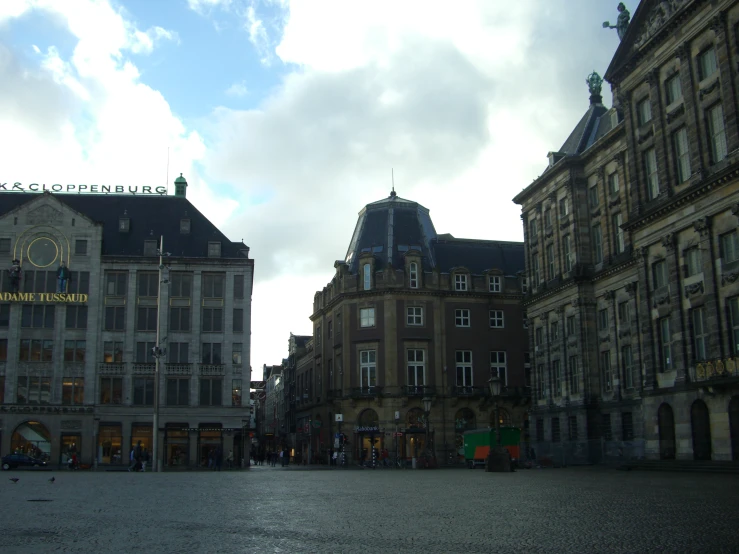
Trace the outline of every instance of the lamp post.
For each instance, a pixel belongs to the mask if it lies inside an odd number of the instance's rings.
[[[488,382],[490,393],[494,403],[495,433],[495,445],[491,444],[486,464],[485,470],[489,472],[501,472],[510,471],[510,461],[507,450],[501,446],[499,411],[499,401],[501,389],[501,382],[499,376],[493,375]]]
[[[432,397],[424,397],[422,400],[424,408],[425,426],[426,435],[425,438],[426,462],[427,467],[429,466],[429,462],[431,455],[431,451],[429,445],[429,440],[430,416],[430,412],[432,401]]]
[[[494,404],[495,431],[496,437],[496,446],[500,445],[499,407],[498,403],[500,394],[501,386],[500,378],[496,375],[491,377],[488,383],[490,391]]]
[[[155,345],[151,351],[155,360],[155,364],[153,410],[152,467],[152,471],[156,472],[161,471],[161,458],[158,454],[159,403],[159,374],[160,358],[166,354],[166,350],[160,347],[161,296],[162,288],[162,284],[168,283],[168,279],[163,279],[163,271],[165,267],[163,263],[163,257],[171,254],[165,253],[163,247],[163,236],[160,236],[159,248],[157,252],[159,256],[158,277],[157,308],[156,333]]]

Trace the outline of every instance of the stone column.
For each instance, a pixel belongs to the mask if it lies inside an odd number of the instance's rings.
[[[681,292],[681,273],[679,257],[677,250],[677,237],[671,232],[662,237],[662,244],[667,252],[666,262],[668,270],[670,317],[672,368],[676,371],[675,383],[684,382],[688,373],[687,366],[686,338],[689,334],[686,328],[686,320],[682,303]]]
[[[651,269],[648,262],[649,247],[643,246],[634,251],[638,266],[638,280],[636,284],[641,293],[635,298],[638,325],[637,329],[640,339],[639,348],[635,362],[640,364],[641,370],[645,383],[644,390],[653,390],[656,386],[657,359],[655,355],[657,347],[655,328],[652,317],[651,306],[651,298],[653,294],[651,288]]]

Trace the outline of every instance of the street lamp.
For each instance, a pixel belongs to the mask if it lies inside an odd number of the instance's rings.
[[[491,443],[486,464],[486,471],[510,471],[510,462],[507,450],[501,446],[499,411],[499,401],[501,389],[501,382],[498,375],[492,375],[488,382],[490,393],[494,403],[495,433],[495,445]]]
[[[494,402],[494,406],[495,414],[494,412],[496,437],[496,445],[500,445],[499,409],[498,403],[501,389],[501,385],[500,378],[497,376],[492,376],[488,382],[490,392]]]
[[[163,271],[165,267],[163,263],[163,256],[168,256],[171,254],[163,251],[163,236],[160,236],[159,248],[157,252],[159,256],[158,276],[157,309],[156,334],[155,345],[152,349],[152,354],[155,360],[153,411],[152,466],[152,471],[156,472],[161,471],[161,459],[158,453],[159,399],[159,374],[160,359],[166,354],[166,350],[160,347],[161,296],[162,288],[162,284],[168,283],[168,279],[163,279]]]
[[[425,429],[426,433],[425,442],[426,458],[427,468],[430,461],[431,451],[429,447],[429,437],[430,417],[430,413],[432,401],[432,397],[424,397],[422,400],[424,408],[425,425]]]

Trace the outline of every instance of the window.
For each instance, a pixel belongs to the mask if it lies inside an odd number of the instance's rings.
[[[599,322],[599,331],[607,331],[609,327],[609,316],[608,309],[604,308],[599,310],[598,316]]]
[[[409,286],[414,289],[418,287],[418,267],[417,263],[413,262],[409,264]]]
[[[731,327],[730,332],[730,349],[733,356],[739,355],[739,297],[736,297],[729,299],[728,304],[730,319],[730,323]],[[2,346],[0,345],[0,351]]]
[[[208,258],[217,258],[221,256],[221,242],[211,241],[208,244]]]
[[[202,378],[200,380],[200,393],[199,404],[202,406],[222,406],[222,379]]]
[[[687,131],[685,127],[683,127],[673,133],[673,145],[675,153],[678,181],[680,183],[687,181],[691,175],[691,170],[690,155]]]
[[[100,377],[100,404],[115,404],[117,405],[122,404],[122,393],[123,379],[120,377]]]
[[[472,352],[468,350],[456,351],[455,355],[456,365],[456,385],[458,390],[460,389],[471,392],[471,388],[473,385],[473,377]]]
[[[722,263],[725,264],[731,263],[739,260],[739,234],[736,230],[720,236]]]
[[[423,325],[423,307],[407,307],[407,326],[419,326]]]
[[[106,296],[125,296],[127,291],[127,273],[123,272],[106,272]]]
[[[224,286],[225,276],[221,274],[202,274],[202,283],[203,287],[202,294],[203,298],[224,298]]]
[[[554,249],[553,244],[546,245],[547,270],[547,278],[550,280],[554,279],[555,275]]]
[[[630,305],[628,301],[618,303],[618,318],[619,324],[627,326],[630,325],[631,318],[630,313]]]
[[[86,340],[65,340],[64,345],[64,362],[84,362],[86,358]]]
[[[632,348],[629,344],[621,348],[623,367],[625,386],[626,389],[634,389],[634,369]]]
[[[190,383],[188,378],[167,378],[167,406],[189,406],[189,387]]]
[[[602,236],[602,231],[600,223],[596,223],[592,228],[593,252],[593,261],[597,264],[602,263],[603,259]]]
[[[191,298],[192,282],[192,274],[180,272],[170,272],[169,277],[169,290],[171,298]]]
[[[470,327],[470,310],[466,309],[456,309],[455,312],[455,325],[458,327]]]
[[[47,292],[52,293],[56,292],[57,284],[56,273],[53,271],[23,271],[23,277],[22,292],[42,293]]]
[[[613,440],[612,433],[612,428],[610,414],[601,414],[601,429],[602,435],[604,440],[609,441]]]
[[[717,59],[715,49],[712,47],[699,54],[698,58],[700,79],[704,80],[710,77],[716,73],[718,69]]]
[[[188,219],[181,219],[180,222],[180,233],[183,234],[188,234],[190,233],[191,225],[191,221]]]
[[[360,308],[360,327],[375,327],[375,308]]]
[[[567,333],[568,337],[571,336],[575,336],[576,334],[576,319],[574,315],[567,317]]]
[[[234,275],[233,294],[234,299],[244,299],[244,274],[237,274],[239,275]]]
[[[532,258],[533,268],[534,286],[538,285],[541,281],[540,264],[538,254],[534,253]]]
[[[105,341],[104,344],[104,350],[103,359],[104,363],[123,363],[123,343],[115,341]]]
[[[66,329],[86,329],[87,325],[88,307],[83,305],[68,305],[65,307],[66,325]]]
[[[232,365],[239,367],[242,365],[242,355],[243,343],[232,343]]]
[[[705,324],[705,308],[701,307],[692,310],[691,313],[693,340],[693,356],[696,361],[702,361],[707,359],[708,336]]]
[[[21,339],[20,344],[19,357],[19,361],[40,362],[52,362],[53,346],[53,341],[49,340],[31,339]]]
[[[9,238],[0,238],[0,254],[10,254],[11,248],[11,239]]]
[[[328,339],[332,339],[333,337],[333,323],[332,321],[328,321],[327,326],[327,333]]]
[[[550,323],[550,339],[552,342],[559,339],[559,323],[558,321],[554,321]]]
[[[535,331],[535,344],[536,346],[540,346],[544,344],[543,335],[543,327],[537,327]]]
[[[521,276],[521,292],[525,295],[528,291],[528,281],[527,277],[523,276]]]
[[[79,239],[75,240],[75,255],[79,255],[82,256],[87,255],[87,240],[82,239]]]
[[[552,225],[551,209],[547,208],[544,213],[544,223],[545,229],[550,229]]]
[[[537,399],[545,399],[547,396],[547,391],[546,382],[544,378],[544,364],[538,364],[536,370],[536,395]]]
[[[551,422],[552,428],[551,426],[552,434],[552,442],[557,443],[561,442],[561,437],[560,420],[558,416],[552,418]]]
[[[501,310],[489,310],[489,323],[491,328],[504,328],[505,324],[504,323],[504,312]]]
[[[717,163],[727,157],[728,151],[722,104],[719,104],[708,110],[708,123],[710,138],[711,153],[713,163]]]
[[[659,343],[662,367],[662,371],[668,371],[672,369],[671,342],[670,317],[668,316],[658,320],[659,332]]]
[[[562,381],[560,360],[552,360],[552,376],[554,388],[554,397],[562,397]]]
[[[568,204],[566,196],[565,198],[561,198],[559,201],[559,210],[560,218],[562,218],[568,215]]]
[[[158,273],[138,273],[137,277],[138,281],[138,286],[137,293],[139,297],[147,297],[156,298],[158,295],[158,286],[159,284]]]
[[[54,327],[55,305],[50,305],[36,304],[37,305],[26,304],[22,305],[21,320],[21,327],[28,328],[46,328],[50,329]]]
[[[489,276],[489,292],[496,293],[501,292],[502,288],[502,276]]]
[[[148,342],[144,341],[140,341],[136,343],[136,349],[135,362],[141,364],[154,364],[155,362],[154,354],[155,342],[152,341]],[[171,346],[176,347],[177,343],[175,343]]]
[[[175,342],[169,343],[168,352],[168,362],[175,364],[185,364],[189,363],[189,343],[185,342],[180,343]]]
[[[685,270],[686,276],[693,276],[702,273],[701,253],[698,247],[691,247],[684,252],[685,262]]]
[[[596,209],[599,204],[599,196],[598,194],[597,183],[589,188],[588,196],[589,198],[589,205],[591,209]]]
[[[665,84],[667,103],[669,105],[681,99],[682,97],[682,90],[681,85],[680,78],[679,74],[677,74],[667,80]]]
[[[646,98],[637,103],[637,115],[638,123],[640,126],[645,124],[652,120],[651,106],[649,98]]]
[[[569,367],[569,376],[570,394],[574,395],[579,393],[580,389],[579,385],[580,383],[578,360],[578,356],[570,356],[568,361]]]
[[[421,349],[409,349],[407,352],[407,371],[408,379],[407,383],[409,387],[421,387],[425,386],[425,352]]]
[[[506,351],[490,351],[490,366],[491,376],[497,376],[500,380],[502,388],[507,386],[507,374]]]
[[[634,439],[633,420],[631,412],[624,412],[621,414],[622,430],[622,441],[631,441]]]
[[[371,391],[376,385],[376,350],[362,350],[360,353],[360,380],[361,388],[366,391]]]
[[[610,355],[610,351],[605,351],[600,353],[600,365],[601,373],[603,377],[603,384],[605,392],[611,392],[613,387],[613,381],[612,376]]]
[[[240,308],[233,308],[233,333],[242,333],[244,329],[244,316],[243,314],[244,310]]]
[[[204,307],[202,311],[202,332],[223,332],[223,309],[219,308],[206,308]]]
[[[650,148],[644,152],[643,157],[647,183],[647,194],[649,200],[655,200],[659,195],[659,180],[658,175],[656,153],[654,148]]]
[[[661,260],[654,263],[652,268],[653,274],[654,289],[658,289],[667,286],[668,282],[667,265],[665,260]]]
[[[16,396],[18,404],[49,404],[51,399],[51,380],[49,377],[27,376],[19,376],[17,379],[17,394]]]
[[[614,172],[608,175],[608,187],[610,195],[614,196],[618,194],[620,189],[618,173],[614,171]]]
[[[168,330],[173,331],[185,332],[190,331],[190,307],[170,307],[170,326]]]
[[[222,365],[221,348],[221,343],[202,343],[202,364],[211,365]]]
[[[371,264],[365,263],[363,266],[363,290],[371,290]]]
[[[154,397],[154,379],[150,377],[135,376],[133,379],[133,405],[142,406],[152,406]]]
[[[322,337],[321,326],[319,325],[320,326],[316,326],[315,335],[315,340],[316,346],[320,346],[321,345]]]
[[[455,291],[468,291],[467,282],[467,274],[461,274],[457,273],[455,276]]]
[[[565,235],[562,240],[563,254],[565,269],[566,272],[571,272],[573,265],[572,260],[571,243],[571,239],[570,235]]]
[[[623,253],[625,249],[625,243],[624,232],[621,227],[623,223],[623,217],[621,213],[617,213],[612,216],[613,229],[614,233],[614,245],[616,253],[617,254]]]
[[[537,224],[535,219],[531,219],[529,223],[529,237],[531,241],[535,241],[537,238]]]
[[[137,310],[137,322],[136,331],[156,331],[157,323],[157,306],[139,306]]]
[[[242,406],[242,379],[232,379],[232,406]]]
[[[84,378],[78,377],[63,377],[62,384],[62,405],[82,405],[84,400]]]
[[[568,416],[568,441],[578,441],[578,431],[577,416]]]
[[[0,328],[5,328],[9,327],[10,311],[10,304],[0,304]]]

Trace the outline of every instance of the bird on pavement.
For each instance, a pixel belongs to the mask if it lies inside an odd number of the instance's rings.
[[[18,482],[19,480],[19,478],[14,477],[12,478],[8,479],[14,483],[14,484]]]
[[[51,478],[47,480],[52,484],[55,482],[55,477],[51,477]]]

